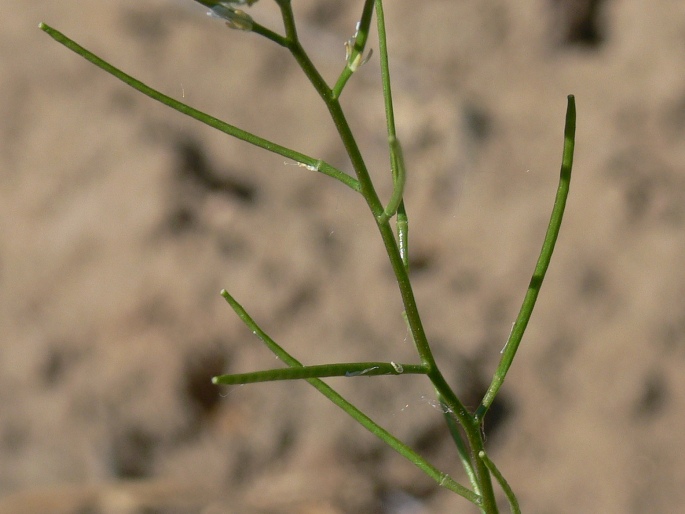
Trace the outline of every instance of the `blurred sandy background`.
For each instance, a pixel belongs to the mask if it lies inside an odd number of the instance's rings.
[[[190,0],[0,1],[0,514],[345,513],[409,514],[475,512],[466,501],[438,487],[304,383],[282,383],[219,389],[208,383],[211,375],[279,366],[217,294],[226,287],[277,341],[306,363],[361,360],[413,361],[397,292],[370,216],[362,201],[338,183],[233,140],[143,97],[63,48],[36,28],[43,20],[153,87],[239,126],[350,170],[324,109],[286,52],[258,36],[229,30]],[[394,1],[386,5],[398,127],[410,172],[407,194],[416,295],[439,362],[468,405],[475,405],[486,386],[524,294],[545,229],[558,178],[566,94],[575,93],[578,106],[577,155],[567,217],[538,307],[487,429],[489,451],[519,495],[524,513],[678,513],[685,504],[685,151],[685,4],[675,0]],[[466,482],[426,381],[416,377],[330,380],[333,385],[444,470]],[[330,83],[344,65],[343,42],[352,35],[362,1],[294,0],[304,43]],[[352,80],[343,101],[383,196],[389,192],[382,100],[375,56]],[[252,9],[257,20],[280,31],[274,4],[265,0]]]

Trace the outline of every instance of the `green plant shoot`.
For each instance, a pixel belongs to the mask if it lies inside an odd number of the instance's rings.
[[[341,142],[353,167],[355,176],[349,175],[322,160],[283,146],[241,129],[170,97],[128,75],[48,25],[41,23],[40,28],[58,42],[126,84],[151,98],[226,134],[294,161],[301,166],[339,181],[364,198],[383,242],[404,307],[403,315],[417,352],[417,363],[374,362],[330,363],[304,366],[262,330],[237,301],[225,289],[221,294],[242,322],[288,367],[213,377],[213,382],[219,386],[281,380],[305,380],[365,428],[415,465],[439,485],[456,493],[475,505],[484,514],[498,513],[492,478],[501,487],[513,513],[521,512],[517,498],[503,475],[487,455],[482,429],[484,418],[502,385],[522,340],[550,262],[560,228],[568,195],[574,151],[576,116],[574,96],[568,96],[560,179],[549,224],[535,269],[515,323],[489,387],[475,411],[471,412],[464,406],[444,377],[435,359],[424,330],[409,274],[409,220],[405,204],[405,188],[407,175],[402,148],[396,134],[386,36],[386,27],[382,0],[363,0],[360,19],[354,34],[345,44],[347,55],[339,76],[332,86],[327,83],[309,57],[299,39],[291,0],[273,0],[279,8],[282,22],[281,32],[263,25],[245,10],[258,0],[229,1],[195,0],[209,9],[213,16],[223,19],[230,28],[258,35],[288,50],[312,85],[330,114]],[[391,376],[400,381],[407,374],[424,375],[431,383],[445,417],[446,427],[454,441],[458,456],[470,483],[470,488],[458,483],[446,472],[439,470],[414,450],[398,439],[345,399],[321,379],[328,377],[345,377],[355,379]],[[339,101],[347,83],[371,55],[366,48],[374,12],[376,18],[386,119],[392,193],[385,204],[381,201],[362,154]],[[390,226],[394,217],[396,230]]]

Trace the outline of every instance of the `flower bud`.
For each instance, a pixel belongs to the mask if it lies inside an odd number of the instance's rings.
[[[226,20],[226,25],[230,28],[247,31],[251,31],[254,23],[252,17],[243,11],[232,6],[231,4],[246,4],[249,6],[259,0],[241,0],[230,2],[220,2],[211,7],[210,15],[218,17]]]

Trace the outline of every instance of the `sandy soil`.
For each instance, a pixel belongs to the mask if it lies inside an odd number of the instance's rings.
[[[208,383],[214,374],[256,370],[280,365],[245,328],[217,293],[226,287],[277,341],[306,363],[367,360],[411,361],[415,357],[401,318],[401,305],[380,242],[363,202],[339,183],[230,139],[140,95],[53,42],[36,27],[43,20],[157,89],[232,123],[350,170],[323,107],[286,53],[258,36],[229,30],[189,0],[23,2],[0,0],[0,397],[0,514],[184,513],[473,513],[468,503],[437,486],[302,382],[219,389]],[[575,93],[578,106],[578,136],[575,175],[565,223],[539,305],[488,428],[488,449],[519,495],[524,513],[678,513],[685,504],[685,304],[685,7],[676,0],[523,0],[518,2],[434,0],[429,2],[386,2],[398,127],[410,172],[407,194],[416,295],[439,362],[468,405],[475,405],[489,380],[528,282],[549,215],[558,175],[566,94]],[[413,377],[330,381],[378,421],[463,482],[464,478],[426,381]],[[352,35],[361,1],[296,0],[303,41],[329,81],[334,80],[344,63],[343,41]],[[343,101],[382,195],[390,193],[376,57],[355,75]],[[278,28],[274,6],[265,0],[252,9],[260,22]]]

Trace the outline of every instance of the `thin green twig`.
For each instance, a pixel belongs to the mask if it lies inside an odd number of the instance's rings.
[[[334,110],[329,107],[337,126],[344,128],[339,131],[351,157],[361,185],[361,191],[377,221],[377,225],[396,278],[405,309],[405,314],[415,346],[423,364],[428,368],[428,377],[453,415],[463,427],[467,437],[475,467],[474,472],[482,494],[482,507],[485,512],[492,513],[497,512],[488,470],[477,458],[477,452],[483,448],[483,443],[479,428],[472,417],[446,381],[435,360],[424,329],[408,274],[407,235],[408,222],[403,201],[398,205],[398,234],[397,239],[388,222],[388,218],[382,215],[384,211],[360,157],[362,169],[354,165],[355,152],[359,152],[355,144],[350,144],[354,139],[340,110]],[[381,0],[376,0],[377,15],[378,31],[381,42],[381,64],[388,128],[390,142],[396,140],[392,104],[388,61],[387,56],[386,33]],[[396,166],[400,162],[391,145],[391,163]],[[393,180],[399,172],[393,170]]]
[[[367,199],[376,220],[400,290],[405,310],[406,319],[409,325],[413,340],[422,362],[429,368],[428,376],[439,395],[440,401],[463,428],[469,445],[470,459],[473,463],[471,480],[477,484],[482,500],[481,510],[489,514],[496,513],[497,508],[489,472],[482,461],[477,458],[478,452],[483,449],[484,442],[478,425],[446,381],[436,362],[426,336],[408,275],[409,268],[408,251],[408,221],[402,197],[397,207],[398,234],[396,238],[388,222],[389,218],[374,208],[371,202]],[[390,83],[389,65],[387,54],[387,37],[382,4],[382,0],[375,0],[381,57],[381,67],[390,147],[393,182],[395,186],[393,197],[397,192],[397,181],[400,171],[397,166],[403,165],[399,145],[393,147],[392,142],[396,140]],[[366,196],[365,184],[358,173],[357,177],[362,185],[362,194]]]
[[[375,0],[375,6],[377,22],[381,76],[388,138],[389,143],[397,140],[390,73],[386,27],[382,0]],[[399,249],[402,262],[407,270],[409,266],[409,222],[403,197],[401,198],[397,208],[396,228]],[[399,163],[404,168],[403,156],[394,154],[393,144],[389,144],[391,169],[394,183],[396,183],[400,170],[397,169]],[[404,175],[403,182],[406,181],[406,170],[402,169]],[[397,149],[402,150],[398,142]]]
[[[232,374],[217,376],[212,379],[213,383],[224,385],[232,385],[283,380],[291,380],[311,378],[338,377],[365,377],[387,375],[416,374],[426,374],[426,368],[422,365],[380,362],[357,362],[353,363],[340,363],[284,368],[280,368],[240,374]]]
[[[324,162],[270,141],[238,128],[201,111],[191,107],[156,90],[118,69],[83,47],[60,32],[46,24],[42,23],[38,27],[63,45],[118,79],[149,97],[199,121],[243,141],[303,164],[309,169],[315,170],[339,181],[356,191],[360,190],[360,183],[354,178]]]
[[[461,433],[458,421],[447,405],[444,401],[439,391],[436,391],[437,396],[443,412],[445,420],[453,440],[457,449],[458,454],[463,467],[475,492],[480,495],[480,490],[478,482],[473,466],[469,457],[469,453]]]
[[[479,451],[479,457],[485,464],[502,488],[509,502],[512,514],[521,514],[521,512],[518,501],[512,489],[502,474],[494,463],[484,451]]]
[[[378,223],[384,223],[395,215],[403,201],[404,190],[406,182],[406,171],[404,163],[404,159],[402,149],[399,140],[393,136],[389,136],[389,143],[391,156],[393,181],[393,192],[382,214],[378,219]]]
[[[520,310],[504,349],[492,382],[475,414],[476,421],[482,421],[503,383],[517,351],[531,316],[541,287],[550,262],[559,233],[568,196],[572,169],[575,142],[576,116],[575,100],[573,95],[568,96],[564,136],[564,142],[559,183],[550,220],[539,257]]]
[[[339,101],[334,95],[300,43],[290,0],[277,0],[286,30],[286,34],[289,41],[288,47],[291,53],[325,104],[334,123],[355,172],[359,186],[358,190],[365,199],[372,213],[377,218],[383,211],[383,207],[378,196],[362,155]]]
[[[302,46],[298,34],[294,14],[290,0],[277,0],[286,33],[287,47],[317,92],[325,101],[332,97],[332,91],[325,80],[316,67],[307,53]]]
[[[481,497],[455,481],[447,474],[440,471],[409,447],[375,422],[324,382],[317,378],[308,378],[308,382],[331,401],[358,422],[365,428],[411,462],[440,485],[460,495],[476,505],[480,506],[482,502]],[[244,309],[227,291],[223,290],[221,294],[238,316],[253,333],[281,360],[290,367],[303,367],[301,363],[291,355],[266,334]]]
[[[388,138],[396,137],[396,131],[391,84],[389,66],[389,62],[387,42],[387,35],[382,0],[375,0],[375,4],[379,45],[379,53],[381,74],[386,120]]]

